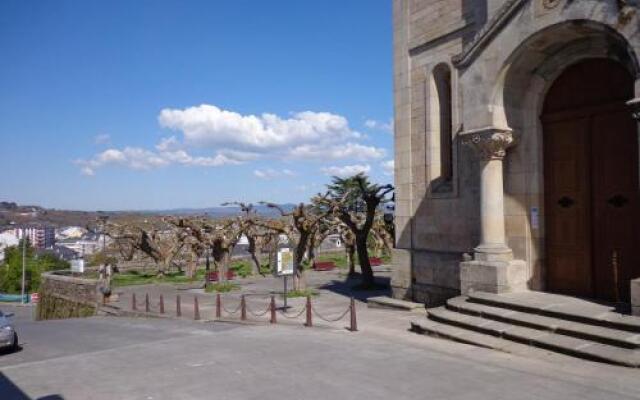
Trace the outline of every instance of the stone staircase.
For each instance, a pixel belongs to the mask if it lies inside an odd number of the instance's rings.
[[[518,346],[527,345],[585,359],[630,367],[640,367],[640,318],[616,313],[614,308],[575,298],[537,292],[498,294],[476,292],[469,295],[450,299],[445,306],[428,310],[426,318],[413,321],[411,327],[414,332],[432,335],[488,348],[511,352]]]

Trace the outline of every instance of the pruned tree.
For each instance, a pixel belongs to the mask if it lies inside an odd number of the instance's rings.
[[[263,228],[258,224],[255,223],[259,218],[252,203],[234,202],[227,202],[222,204],[222,206],[235,205],[239,207],[241,211],[239,218],[239,222],[242,228],[242,234],[246,237],[248,244],[247,251],[250,255],[253,264],[252,269],[252,274],[259,274],[263,276],[265,275],[261,272],[261,254],[266,242],[270,241],[269,235],[272,233]]]
[[[225,280],[233,251],[239,240],[242,234],[242,227],[240,223],[237,219],[229,219],[218,221],[213,221],[203,218],[169,218],[166,220],[186,235],[190,236],[199,243],[203,250],[210,249],[214,264],[214,269],[218,272],[219,280]]]
[[[318,223],[309,238],[308,247],[306,256],[310,266],[314,266],[316,255],[316,250],[321,247],[322,243],[326,240],[329,235],[334,234],[340,235],[340,226],[343,225],[340,220],[330,215],[325,215]]]
[[[140,225],[131,223],[119,224],[111,222],[105,224],[104,233],[118,244],[120,250],[130,259],[137,250],[153,260],[157,268],[157,272],[160,276],[164,275],[171,266],[177,266],[174,262],[176,257],[184,245],[184,236],[172,230],[166,230],[156,226],[144,227]]]
[[[381,257],[385,254],[390,254],[394,244],[394,239],[392,234],[389,230],[389,224],[384,220],[384,216],[378,212],[373,221],[370,238],[372,239],[374,252],[377,257]]]
[[[317,196],[313,201],[320,206],[331,210],[335,216],[351,230],[355,237],[356,243],[356,249],[362,274],[362,286],[366,288],[374,286],[374,275],[370,264],[367,245],[368,239],[379,205],[387,200],[386,196],[394,190],[393,186],[372,184],[364,174],[361,173],[349,178],[334,177],[332,184],[328,185],[329,191],[327,196]]]
[[[277,233],[286,235],[293,247],[294,253],[294,289],[299,290],[305,287],[306,283],[302,261],[307,252],[310,238],[321,221],[328,213],[322,211],[315,207],[301,203],[295,207],[288,213],[278,205],[273,203],[260,202],[268,207],[278,210],[282,218],[275,220],[270,220],[257,222],[258,225]]]
[[[355,261],[356,243],[355,236],[351,230],[344,224],[341,223],[338,227],[338,231],[341,239],[345,247],[345,251],[347,260],[348,268],[348,276],[353,277],[355,274]]]

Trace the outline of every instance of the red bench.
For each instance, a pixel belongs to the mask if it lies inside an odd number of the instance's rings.
[[[219,275],[218,271],[213,271],[208,273],[207,280],[211,282],[214,281],[214,282],[219,280]],[[234,279],[236,275],[234,271],[229,269],[226,273],[226,279],[228,280],[232,280]]]
[[[327,261],[325,262],[314,262],[313,269],[317,271],[329,271],[335,269],[336,267],[335,263],[331,261]]]
[[[368,259],[370,260],[369,261],[371,266],[378,266],[382,265],[382,259],[378,257],[372,257]]]

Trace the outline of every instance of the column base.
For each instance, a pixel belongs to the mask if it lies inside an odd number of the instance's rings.
[[[460,286],[461,294],[465,295],[475,291],[481,291],[493,293],[502,293],[522,291],[527,290],[527,270],[525,260],[497,261],[493,261],[473,260],[460,263]]]
[[[474,259],[478,261],[500,261],[507,262],[513,260],[513,253],[511,249],[504,244],[482,244],[474,249]]]

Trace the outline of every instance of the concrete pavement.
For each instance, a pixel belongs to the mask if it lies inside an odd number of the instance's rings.
[[[390,399],[636,399],[640,398],[640,374],[637,370],[600,364],[526,348],[527,358],[414,334],[406,331],[415,313],[367,309],[363,302],[358,302],[360,332],[352,333],[344,329],[348,321],[331,324],[318,321],[317,328],[302,327],[303,319],[285,322],[282,317],[274,327],[256,317],[252,324],[192,321],[187,313],[183,319],[161,319],[98,317],[84,319],[32,322],[29,308],[17,308],[16,324],[25,348],[20,353],[0,355],[0,399],[21,400],[186,399]],[[314,275],[312,285],[323,289],[315,302],[327,315],[336,315],[347,303],[338,274]],[[279,282],[265,280],[246,285],[246,292],[264,293]],[[150,293],[171,296],[176,290],[166,287],[148,287]],[[204,313],[212,312],[212,296],[203,295]],[[187,305],[194,292],[181,291]],[[267,297],[252,299],[256,309]],[[293,305],[298,308],[304,299],[294,299]],[[240,293],[233,293],[228,300],[233,302]],[[360,293],[361,301],[369,295]]]

